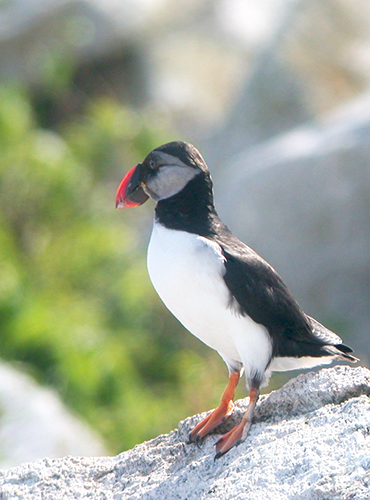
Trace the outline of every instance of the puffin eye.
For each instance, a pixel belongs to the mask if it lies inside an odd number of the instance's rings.
[[[155,170],[156,169],[156,165],[154,161],[155,160],[150,160],[149,165],[152,170]]]

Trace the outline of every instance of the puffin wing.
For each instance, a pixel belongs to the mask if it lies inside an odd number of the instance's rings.
[[[342,343],[340,337],[304,313],[279,275],[268,263],[249,247],[236,238],[229,235],[227,241],[219,242],[225,257],[224,265],[225,269],[224,279],[231,295],[230,305],[239,315],[248,315],[257,323],[264,325],[267,329],[272,339],[274,356],[316,356],[335,355],[342,356],[353,361],[355,357],[348,355],[353,350]]]

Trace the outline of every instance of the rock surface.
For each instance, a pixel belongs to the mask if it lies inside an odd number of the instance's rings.
[[[280,389],[260,398],[255,421],[247,440],[220,459],[214,462],[214,446],[218,435],[208,437],[200,448],[193,444],[185,444],[189,431],[204,415],[196,415],[185,420],[171,433],[142,444],[116,457],[47,459],[23,465],[2,473],[0,477],[0,499],[50,500],[67,499],[172,499],[272,499],[368,499],[370,495],[370,371],[361,367],[336,366],[316,373],[310,372],[299,376]],[[239,419],[248,401],[240,399],[232,423]]]

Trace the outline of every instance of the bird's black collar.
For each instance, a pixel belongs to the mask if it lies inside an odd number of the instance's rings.
[[[158,202],[155,210],[156,220],[167,228],[184,231],[207,237],[212,237],[215,233],[216,229],[215,225],[219,219],[215,210],[213,202],[212,181],[207,175],[202,172],[192,179],[185,187],[182,191],[171,197]]]

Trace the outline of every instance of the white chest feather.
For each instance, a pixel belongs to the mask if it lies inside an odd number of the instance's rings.
[[[271,354],[271,343],[265,328],[261,325],[257,324],[250,318],[237,315],[230,305],[230,293],[223,279],[224,267],[224,258],[218,245],[210,240],[190,233],[168,229],[155,222],[148,250],[148,269],[151,280],[158,294],[167,307],[190,332],[209,346],[218,351],[225,360],[242,362],[247,375],[255,373],[263,374]]]

